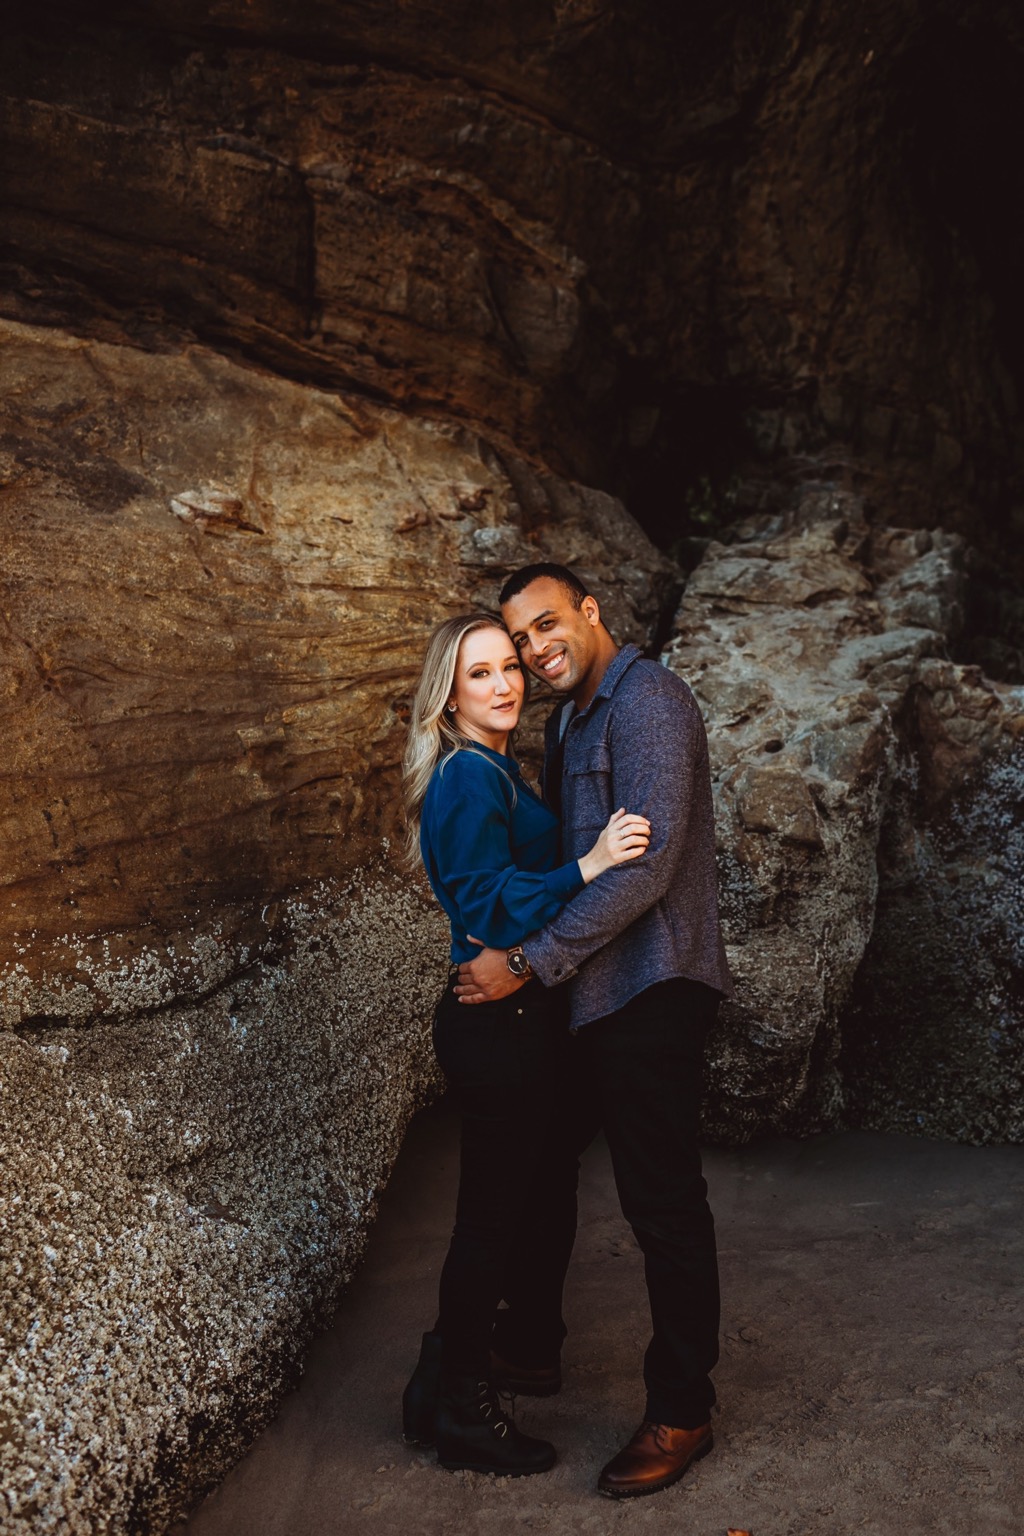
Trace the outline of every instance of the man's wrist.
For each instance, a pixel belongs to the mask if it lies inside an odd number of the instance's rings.
[[[507,967],[511,974],[520,980],[530,979],[533,975],[532,967],[524,952],[521,943],[509,948],[506,952],[506,961]]]

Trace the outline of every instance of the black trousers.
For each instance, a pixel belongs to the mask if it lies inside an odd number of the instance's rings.
[[[451,991],[453,977],[434,1016],[434,1046],[462,1118],[459,1189],[454,1230],[441,1277],[438,1327],[445,1368],[459,1372],[484,1370],[492,1337],[500,1352],[525,1367],[554,1360],[566,1332],[562,1316],[562,1291],[575,1234],[579,1155],[602,1128],[608,1141],[621,1208],[643,1252],[653,1331],[645,1357],[646,1418],[685,1429],[703,1425],[716,1398],[709,1374],[718,1358],[719,1290],[714,1228],[697,1146],[704,1043],[717,1012],[718,993],[694,980],[673,979],[644,990],[619,1011],[569,1034],[561,989],[547,991],[534,980],[499,1004],[460,1005]],[[500,1300],[509,1303],[492,1329]]]
[[[517,1320],[538,1363],[556,1358],[565,1332],[561,1314],[562,1287],[575,1235],[577,1160],[567,1153],[565,1114],[570,1095],[569,1069],[573,1054],[564,995],[532,980],[510,997],[493,1004],[461,1005],[453,995],[454,973],[436,1010],[433,1035],[436,1054],[462,1118],[459,1185],[454,1228],[440,1283],[438,1330],[442,1338],[442,1369],[455,1374],[486,1372],[495,1314],[514,1268]],[[514,1251],[526,1232],[533,1252],[526,1263],[517,1263]]]
[[[552,1299],[564,1279],[569,1245],[552,1223],[576,1218],[564,1191],[575,1188],[579,1154],[602,1128],[608,1143],[621,1207],[643,1253],[653,1332],[645,1357],[646,1419],[684,1429],[705,1424],[716,1396],[709,1375],[718,1358],[719,1290],[715,1234],[697,1142],[705,1039],[718,1011],[719,993],[693,980],[672,979],[648,988],[615,1013],[582,1027],[572,1038],[564,1102],[551,1158],[539,1175],[550,1187],[537,1187],[525,1205],[523,1222],[506,1277],[503,1352],[527,1365],[535,1338],[547,1345],[564,1325]],[[535,1307],[539,1293],[548,1298],[549,1311],[539,1321]],[[540,1287],[537,1270],[548,1276]]]

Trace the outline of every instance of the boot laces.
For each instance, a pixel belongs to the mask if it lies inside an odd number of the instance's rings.
[[[506,1412],[511,1420],[516,1394],[497,1391],[487,1381],[479,1381],[478,1386],[479,1392],[478,1409],[491,1428],[503,1439],[510,1433],[510,1423],[504,1418],[491,1418],[495,1413]],[[507,1397],[509,1401],[507,1409],[499,1400]]]

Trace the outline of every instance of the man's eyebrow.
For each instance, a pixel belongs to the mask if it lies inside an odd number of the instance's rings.
[[[544,610],[530,621],[530,625],[535,625],[540,622],[545,618],[554,614],[556,610]],[[517,645],[526,638],[526,632],[523,630],[515,630],[511,635],[513,643]]]

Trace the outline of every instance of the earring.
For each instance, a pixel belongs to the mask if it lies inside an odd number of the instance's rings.
[[[446,706],[446,713],[453,715],[456,713],[456,705],[451,702]]]

